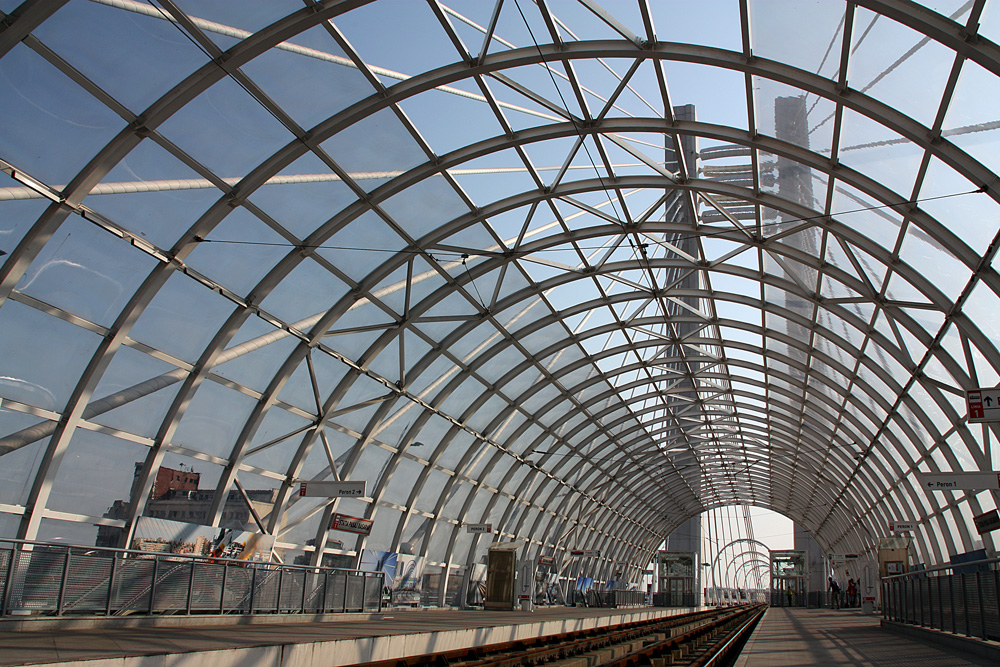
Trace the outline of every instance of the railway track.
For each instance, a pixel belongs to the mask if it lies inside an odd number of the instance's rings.
[[[537,667],[627,667],[680,665],[690,667],[721,667],[741,646],[765,610],[767,605],[747,605],[736,607],[707,610],[676,616],[482,646],[369,663],[354,667]]]

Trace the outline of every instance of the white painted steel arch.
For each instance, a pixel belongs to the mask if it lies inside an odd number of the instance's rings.
[[[110,0],[74,3],[41,0],[2,5],[0,64],[5,108],[0,140],[0,337],[8,354],[0,362],[0,536],[88,541],[100,525],[105,539],[128,545],[143,516],[224,528],[241,502],[287,560],[348,563],[367,548],[419,557],[436,600],[450,602],[476,574],[488,540],[462,526],[491,522],[502,540],[523,539],[531,555],[554,555],[563,576],[636,577],[667,534],[703,510],[738,503],[771,508],[793,518],[830,551],[871,553],[894,519],[918,522],[917,557],[930,563],[994,542],[971,531],[971,517],[997,505],[998,492],[926,495],[915,473],[996,468],[996,429],[966,422],[964,390],[1000,383],[1000,278],[993,266],[1000,239],[995,151],[1000,122],[987,102],[1000,74],[999,17],[983,0],[955,3],[948,16],[913,1],[830,2],[808,17],[754,0],[692,6],[683,21],[658,3],[528,2],[310,2],[304,7],[254,1],[233,14],[217,7]],[[161,474],[185,466],[200,474],[202,505],[163,509]],[[367,480],[368,497],[328,501],[295,495],[301,480]],[[368,537],[327,530],[335,512],[374,520]],[[573,561],[573,549],[598,549],[598,559]]]

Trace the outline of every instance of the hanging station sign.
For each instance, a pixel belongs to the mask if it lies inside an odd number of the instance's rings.
[[[889,532],[894,533],[915,532],[917,524],[914,522],[892,521],[889,524]]]
[[[371,520],[334,513],[330,529],[354,533],[366,536],[370,534],[374,520]]]
[[[487,534],[492,533],[492,524],[466,524],[466,529],[467,533],[476,533],[481,534],[485,533]]]
[[[982,535],[995,530],[1000,529],[1000,513],[995,509],[980,515],[974,516],[973,520],[978,533]]]
[[[600,557],[600,550],[570,550],[570,557],[581,557],[583,558]]]
[[[956,472],[934,473],[918,473],[921,486],[929,491],[989,490],[995,490],[1000,489],[1000,473],[993,471],[983,471],[981,472]]]
[[[975,423],[1000,421],[1000,388],[979,388],[966,390],[966,394],[968,414],[968,421]]]
[[[305,497],[325,497],[329,498],[348,497],[356,498],[366,496],[366,481],[326,481],[314,482],[303,482],[300,487],[299,491],[299,495]]]

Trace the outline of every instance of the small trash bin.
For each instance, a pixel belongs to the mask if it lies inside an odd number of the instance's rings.
[[[533,603],[530,596],[520,596],[520,603],[521,611],[529,612],[533,611]]]

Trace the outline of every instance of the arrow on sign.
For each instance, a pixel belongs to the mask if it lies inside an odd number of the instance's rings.
[[[984,401],[987,407],[990,407],[992,404],[992,397],[988,396],[984,397]]]

